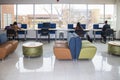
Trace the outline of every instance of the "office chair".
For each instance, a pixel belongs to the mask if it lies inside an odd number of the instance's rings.
[[[43,23],[43,28],[41,28],[40,37],[41,39],[41,36],[48,36],[48,42],[50,42],[50,34],[49,33],[50,23]]]
[[[114,30],[112,29],[107,29],[105,32],[105,36],[108,37],[109,40],[114,40]]]
[[[17,34],[15,30],[13,29],[7,29],[7,36],[9,40],[11,40],[15,39],[16,36],[17,38]]]

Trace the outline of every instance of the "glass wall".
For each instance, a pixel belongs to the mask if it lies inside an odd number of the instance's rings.
[[[17,22],[23,24],[28,24],[26,25],[30,27],[28,28],[32,28],[34,26],[33,23],[34,18],[33,15],[33,4],[18,4],[17,7],[17,11],[16,9],[17,13]]]
[[[71,4],[70,7],[70,23],[75,24],[78,22],[80,22],[82,24],[87,24],[87,5],[85,4]]]
[[[57,27],[62,27],[67,28],[67,24],[72,23],[72,24],[76,24],[78,21],[82,23],[80,24],[86,24],[88,29],[94,27],[91,25],[98,23],[102,23],[105,21],[103,20],[108,20],[108,23],[112,26],[110,27],[115,28],[116,26],[115,12],[114,5],[112,4],[12,4],[7,4],[5,5],[1,5],[1,24],[2,28],[3,28],[8,25],[9,25],[15,21],[17,21],[19,23],[23,23],[28,25],[28,28],[33,28],[37,27],[38,23],[47,22],[49,22],[56,23]]]
[[[35,14],[34,19],[35,17],[34,22],[35,22],[35,26],[36,28],[38,23],[46,22],[50,22],[51,20],[51,4],[36,4],[35,7]]]
[[[115,15],[116,17],[114,9],[114,5],[105,5],[105,21],[106,19],[108,21],[108,25],[109,23],[111,27],[114,28],[116,24],[116,20]]]
[[[102,5],[97,5],[93,4],[95,5],[90,4],[89,6],[88,4],[88,27],[92,27],[92,25],[98,23],[96,24],[100,23],[104,23],[104,5],[100,4]]]
[[[52,18],[51,16],[52,22],[53,22],[57,24],[57,26],[63,28],[61,27],[66,27],[69,21],[68,18],[69,20],[69,4],[53,4],[52,7]]]

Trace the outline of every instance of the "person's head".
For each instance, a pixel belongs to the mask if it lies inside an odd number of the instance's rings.
[[[17,25],[17,22],[14,22],[13,25]]]
[[[107,20],[106,19],[105,24],[107,24]]]
[[[81,27],[80,26],[80,22],[77,22],[77,26]]]

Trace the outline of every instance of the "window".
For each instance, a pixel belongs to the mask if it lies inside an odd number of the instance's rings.
[[[17,9],[17,21],[18,23],[27,24],[28,28],[33,28],[34,25],[33,24],[34,17],[33,16],[33,4],[18,4]]]
[[[117,25],[115,23],[116,21],[115,15],[116,17],[114,10],[114,5],[105,5],[105,20],[109,21],[108,22],[109,25],[110,23],[111,28],[113,28]]]
[[[100,23],[104,23],[104,5],[100,4],[102,5],[88,5],[88,26],[91,27],[92,27],[93,24]]]
[[[35,21],[35,27],[37,27],[38,23],[49,22],[51,22],[51,4],[36,4],[35,7],[35,18],[34,16],[35,20],[34,23]]]
[[[82,24],[87,24],[87,5],[85,4],[71,4],[70,7],[70,23],[75,24],[78,22],[80,22]]]
[[[57,23],[56,24],[57,27],[66,28],[69,21],[68,18],[69,20],[69,4],[53,4],[52,7],[52,17],[51,18],[53,23]]]

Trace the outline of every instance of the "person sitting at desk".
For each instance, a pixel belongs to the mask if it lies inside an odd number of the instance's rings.
[[[18,35],[17,31],[22,29],[17,25],[17,22],[14,22],[11,28],[15,30],[16,33],[15,34],[17,37]]]
[[[106,35],[105,31],[108,29],[110,29],[110,25],[107,24],[107,21],[104,22],[105,24],[102,29],[101,36],[103,39],[104,43],[106,43]]]
[[[84,37],[84,31],[80,23],[81,22],[78,22],[75,28],[75,33],[81,37]],[[93,41],[88,34],[86,36],[88,41],[92,42]]]
[[[84,37],[84,31],[82,27],[81,26],[80,22],[77,22],[77,24],[75,28],[75,33],[81,37]]]

